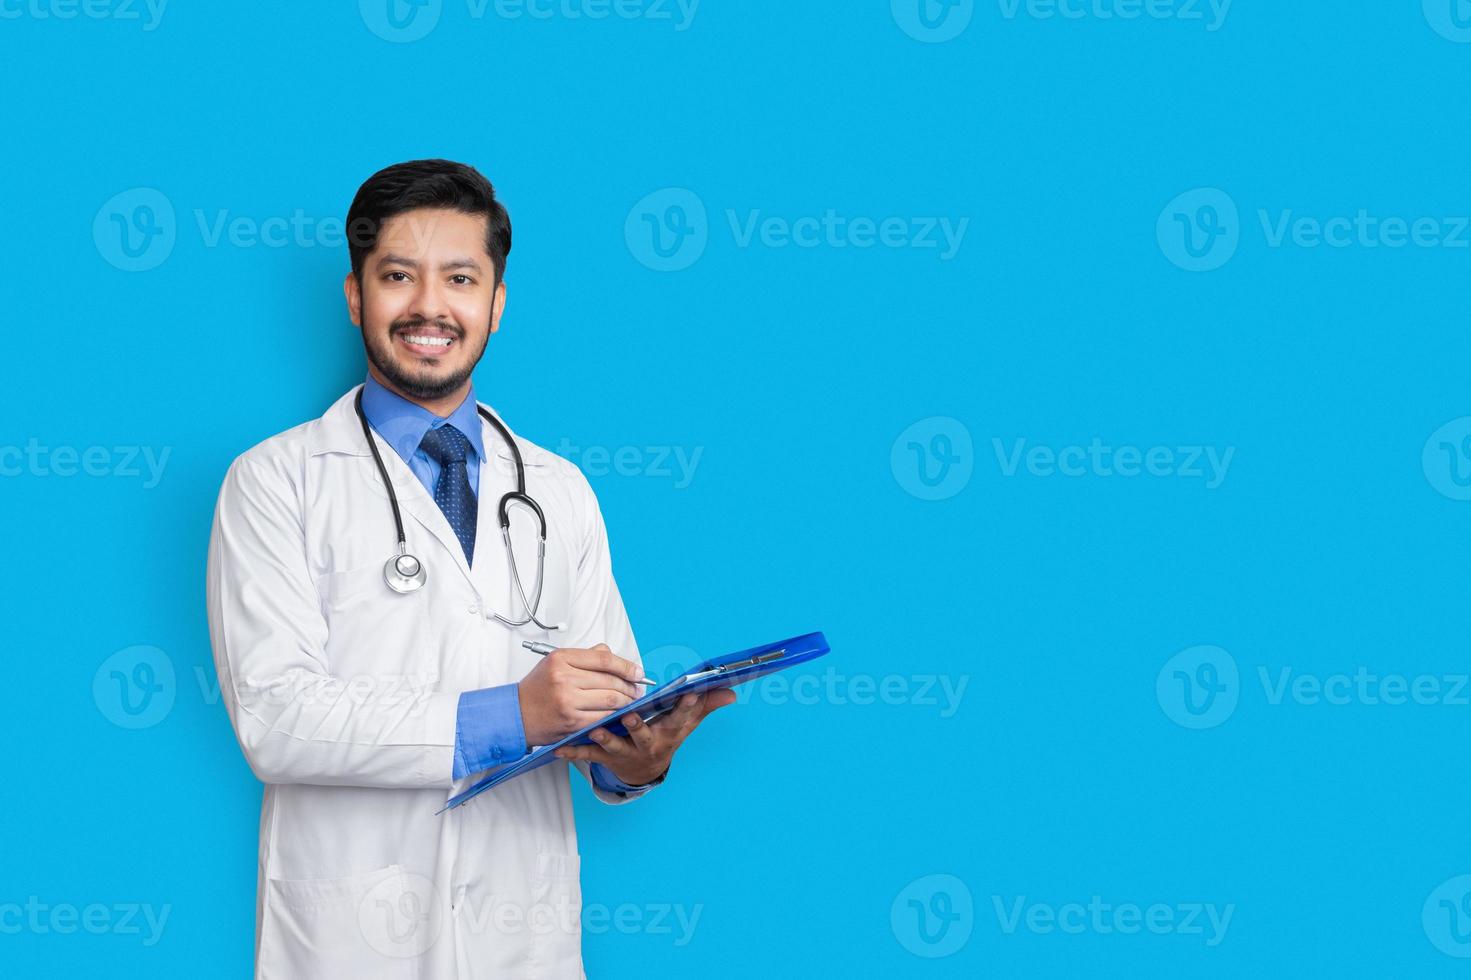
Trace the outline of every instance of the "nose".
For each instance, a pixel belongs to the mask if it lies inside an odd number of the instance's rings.
[[[427,321],[435,321],[448,318],[449,310],[442,284],[431,277],[421,279],[413,296],[410,308],[411,313]]]

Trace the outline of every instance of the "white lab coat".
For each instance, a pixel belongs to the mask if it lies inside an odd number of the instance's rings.
[[[433,498],[390,446],[378,444],[399,499],[410,551],[426,564],[424,588],[402,596],[387,589],[382,566],[397,549],[391,509],[353,406],[354,388],[319,418],[266,440],[234,460],[220,492],[209,549],[207,583],[210,635],[222,692],[239,744],[264,789],[259,842],[256,973],[259,978],[576,978],[581,977],[579,856],[566,762],[557,762],[511,781],[454,810],[435,815],[450,794],[469,784],[450,778],[460,692],[519,681],[541,659],[520,646],[526,638],[584,647],[605,641],[619,656],[640,662],[634,637],[612,573],[605,527],[593,492],[576,466],[518,437],[529,493],[546,512],[548,536],[541,620],[568,624],[554,635],[531,626],[513,631],[489,617],[492,610],[518,619],[494,503],[514,484],[509,448],[482,419],[486,460],[479,475],[479,513],[473,570]],[[512,509],[512,537],[527,592],[535,586],[536,522],[524,509]],[[593,787],[598,798],[613,805],[635,799]]]

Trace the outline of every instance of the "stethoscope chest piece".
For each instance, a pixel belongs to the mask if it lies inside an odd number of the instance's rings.
[[[536,615],[541,600],[545,565],[547,523],[542,508],[526,493],[526,473],[519,449],[512,435],[502,422],[482,406],[477,406],[477,413],[496,429],[509,447],[515,465],[516,489],[503,495],[498,505],[498,515],[511,578],[526,613],[524,620],[514,620],[496,613],[490,615],[513,629],[532,624],[549,631],[565,629],[565,623],[543,623]],[[414,593],[424,586],[427,576],[422,561],[408,553],[405,534],[397,496],[362,406],[363,388],[356,394],[355,405],[366,441],[389,500],[394,519],[398,551],[384,566],[385,581],[391,590],[400,594]],[[536,583],[531,598],[527,598],[516,563],[510,535],[509,505],[514,502],[527,506],[536,516],[539,532]]]
[[[401,594],[412,593],[422,588],[426,581],[427,575],[423,563],[411,554],[401,553],[390,558],[385,565],[384,572],[386,582],[390,589]]]

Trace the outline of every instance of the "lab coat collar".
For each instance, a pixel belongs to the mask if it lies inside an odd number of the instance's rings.
[[[473,587],[476,583],[457,537],[438,505],[404,460],[375,432],[383,463],[403,511],[414,519],[438,541]],[[311,456],[335,453],[364,457],[371,456],[354,403],[358,390],[363,386],[355,386],[335,402],[324,415],[313,423],[307,442]],[[481,501],[479,507],[476,551],[500,546],[495,503]],[[504,440],[489,423],[481,419],[483,443],[502,461],[499,466],[508,474],[514,471],[512,455]],[[508,428],[521,452],[528,473],[549,463],[551,454],[518,437]],[[365,472],[376,485],[380,480],[376,467],[369,463]],[[390,521],[386,533],[391,535],[393,529]],[[481,487],[487,485],[482,471]]]
[[[364,440],[360,421],[354,407],[355,396],[364,385],[357,385],[345,393],[318,419],[311,423],[313,429],[307,439],[311,456],[329,453],[368,456],[370,451]],[[515,440],[527,467],[546,466],[550,461],[550,453],[518,436],[493,407],[481,402],[477,402],[502,422]],[[504,439],[488,423],[481,419],[481,442],[485,452],[509,462],[514,459]],[[405,463],[404,470],[413,476]]]
[[[419,405],[388,389],[369,374],[363,386],[363,410],[374,429],[406,460],[413,456],[419,448],[426,433],[437,425],[448,424],[456,428],[470,443],[476,464],[485,458],[485,452],[481,421],[477,413],[473,387],[469,388],[463,401],[447,417],[441,418]]]

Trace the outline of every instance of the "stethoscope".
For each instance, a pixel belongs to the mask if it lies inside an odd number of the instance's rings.
[[[547,532],[546,520],[542,509],[525,491],[525,469],[519,449],[506,427],[487,409],[477,405],[478,413],[494,427],[510,448],[516,469],[516,489],[504,494],[499,501],[498,516],[512,581],[528,617],[515,621],[492,611],[492,617],[506,625],[515,629],[532,623],[548,631],[564,628],[562,623],[545,624],[536,615],[542,593]],[[405,594],[416,592],[425,585],[427,572],[422,561],[408,553],[404,528],[396,494],[362,407],[362,389],[356,395],[355,406],[362,428],[390,502],[397,533],[398,553],[387,561],[384,568],[385,582],[395,593]],[[539,527],[538,560],[535,589],[531,601],[527,600],[517,566],[510,536],[509,504],[519,501],[530,507],[537,519]]]

